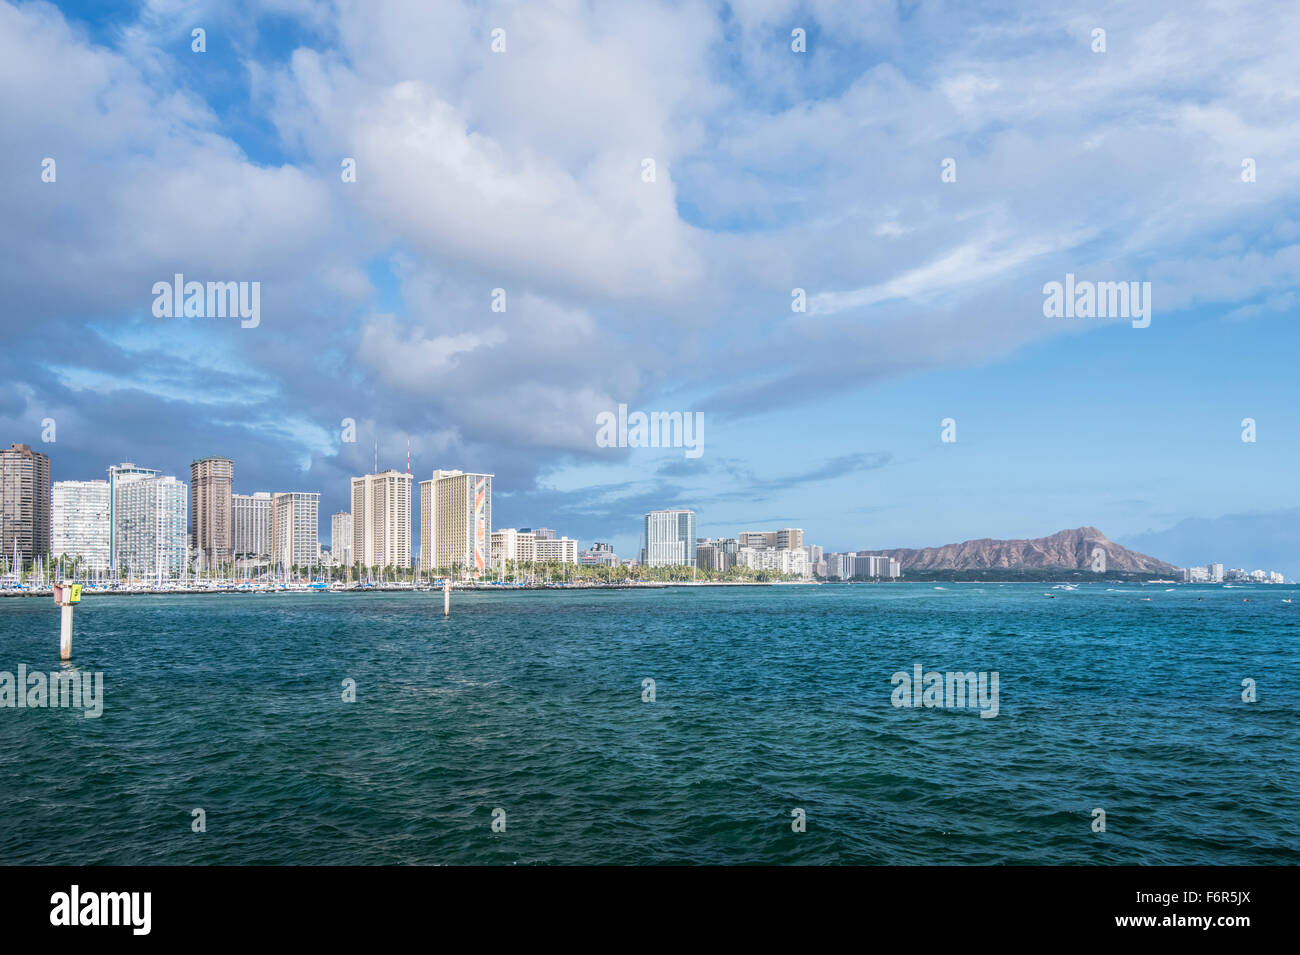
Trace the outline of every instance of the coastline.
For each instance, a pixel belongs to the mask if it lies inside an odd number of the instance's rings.
[[[455,584],[451,589],[457,594],[589,590],[602,591],[722,588],[754,588],[831,586],[837,587],[909,584],[937,586],[943,584],[1000,585],[1011,584],[1059,587],[1063,582],[1055,577],[1005,580],[971,579],[901,579],[870,581],[825,580],[759,581],[638,581],[614,583],[574,583],[479,585]],[[242,596],[295,595],[307,594],[358,595],[377,593],[417,593],[442,594],[442,586],[388,585],[331,588],[291,587],[202,587],[196,588],[82,589],[82,598],[146,596],[196,596],[209,595]],[[1199,587],[1286,586],[1247,581],[1217,584],[1163,580],[1136,580],[1120,577],[1086,582],[1120,585],[1175,587],[1190,586]],[[0,589],[0,598],[52,598],[52,589],[28,590]]]
[[[349,595],[375,593],[421,593],[442,594],[442,587],[399,585],[377,585],[377,586],[337,588],[279,587],[257,588],[218,587],[202,588],[82,589],[82,597],[131,596],[183,596],[206,595],[256,596],[315,593],[338,595]],[[772,587],[779,586],[819,586],[822,581],[712,581],[593,583],[515,585],[453,585],[452,590],[458,593],[560,590],[634,590],[680,588]],[[37,590],[0,590],[0,597],[52,597],[52,590],[46,588]]]

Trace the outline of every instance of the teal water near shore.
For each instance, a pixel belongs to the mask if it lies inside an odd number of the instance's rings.
[[[0,862],[10,864],[579,864],[584,863],[1215,864],[1300,863],[1300,608],[1290,587],[902,583],[811,587],[455,594],[452,617],[443,619],[441,593],[90,598],[77,608],[73,667],[104,673],[104,713],[90,720],[74,709],[0,709]],[[919,663],[928,671],[999,671],[999,711],[894,707],[891,675]],[[58,671],[58,612],[50,600],[0,601],[0,671]],[[1242,702],[1242,680],[1256,681],[1258,702]],[[194,808],[205,810],[207,832],[190,831]],[[791,831],[794,808],[806,810],[807,832]],[[1106,811],[1106,833],[1092,832],[1093,808]],[[344,679],[356,680],[356,703],[342,702]],[[491,829],[495,808],[506,810],[506,832]],[[655,680],[655,702],[641,700],[646,678]]]

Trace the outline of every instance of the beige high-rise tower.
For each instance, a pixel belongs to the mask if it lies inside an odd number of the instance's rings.
[[[0,554],[11,560],[16,549],[20,560],[49,556],[52,527],[50,465],[48,456],[23,444],[14,444],[0,451]]]
[[[204,567],[215,568],[230,562],[232,554],[232,504],[233,462],[227,458],[215,456],[191,462],[190,518],[190,545],[197,549]]]
[[[421,500],[421,571],[458,569],[476,575],[488,572],[492,560],[491,521],[492,475],[451,470],[434,470],[430,480],[420,482]]]
[[[407,568],[411,567],[411,492],[412,476],[408,473],[390,470],[381,473],[354,477],[351,482],[352,539],[351,560],[365,567],[386,567],[391,566]]]

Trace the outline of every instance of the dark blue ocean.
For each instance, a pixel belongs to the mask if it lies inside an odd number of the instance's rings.
[[[445,620],[441,594],[89,597],[77,608],[73,666],[104,673],[104,710],[95,720],[74,709],[0,708],[0,864],[713,864],[1214,864],[1300,863],[1300,603],[1284,603],[1293,587],[1087,585],[903,584],[457,594]],[[927,670],[999,672],[999,715],[983,719],[976,708],[896,708],[890,675],[919,663]],[[49,598],[0,599],[0,671],[58,670],[58,614]],[[1093,832],[1093,809],[1106,810],[1106,832]],[[206,832],[192,832],[193,809],[205,812]],[[806,813],[806,832],[791,831],[795,808]],[[1245,679],[1255,680],[1256,702],[1242,702]],[[505,832],[493,832],[493,809],[505,811]],[[342,701],[346,679],[355,680],[356,702]],[[655,702],[642,701],[645,679],[654,679]]]

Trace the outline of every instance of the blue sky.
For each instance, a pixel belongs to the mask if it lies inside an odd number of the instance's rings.
[[[404,466],[408,437],[417,480],[437,466],[495,472],[497,526],[543,526],[634,554],[640,513],[654,506],[694,506],[702,535],[793,525],[829,549],[935,545],[975,537],[1034,537],[1085,524],[1177,564],[1214,560],[1300,575],[1295,364],[1300,235],[1298,129],[1300,11],[1272,4],[1055,4],[695,2],[613,4],[202,2],[0,3],[0,242],[0,283],[5,289],[0,439],[41,445],[41,420],[55,419],[54,479],[97,477],[123,459],[185,475],[191,459],[215,452],[235,459],[237,490],[320,490],[323,532],[380,443],[381,466]],[[179,271],[194,280],[261,281],[261,324],[153,317],[151,286]],[[1151,282],[1152,323],[1044,317],[1042,286],[1070,272],[1092,281]],[[595,416],[622,403],[634,410],[703,412],[705,453],[597,447]],[[357,420],[357,443],[339,441],[342,419]],[[342,158],[357,160],[357,182],[340,180]],[[808,311],[791,312],[791,289],[805,289]],[[940,442],[942,419],[956,420],[956,443]],[[42,158],[57,160],[57,180],[41,182]],[[941,161],[956,159],[956,182],[941,182]],[[793,29],[806,30],[807,52],[791,51]],[[490,310],[494,288],[508,293],[505,313]],[[206,52],[191,51],[193,28],[206,30]],[[1256,419],[1257,441],[1240,440],[1246,417]],[[505,29],[506,52],[490,50],[495,28]],[[643,159],[655,159],[655,182],[642,181]]]

